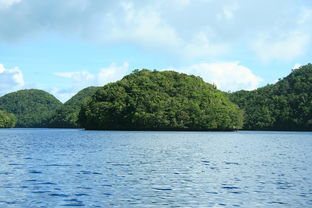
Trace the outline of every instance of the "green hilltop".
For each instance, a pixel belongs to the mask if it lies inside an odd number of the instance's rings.
[[[135,70],[132,74],[125,76],[122,80],[108,84],[98,90],[89,102],[82,107],[79,116],[79,121],[84,128],[89,129],[122,130],[232,130],[242,128],[243,115],[239,108],[229,100],[225,93],[218,90],[213,85],[206,83],[199,77],[179,73],[171,71],[163,71]]]
[[[48,121],[56,108],[60,107],[63,104],[52,95],[44,91],[35,89],[30,89],[28,90],[22,90],[4,95],[4,96],[0,97],[0,110],[3,110],[7,112],[15,115],[17,120],[16,123],[16,127],[25,127],[29,128],[46,127],[48,126]]]

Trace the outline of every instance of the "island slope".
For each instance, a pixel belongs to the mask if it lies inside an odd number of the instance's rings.
[[[91,100],[82,107],[79,116],[79,121],[84,128],[89,129],[120,130],[232,130],[242,128],[243,115],[238,106],[232,103],[224,93],[216,89],[216,87],[203,81],[200,77],[192,76],[171,71],[151,71],[145,70],[136,70],[131,74],[116,82],[108,84],[101,88],[93,95]]]
[[[245,111],[245,120],[244,129],[255,130],[312,130],[312,64],[308,64],[292,71],[292,73],[283,79],[279,80],[276,84],[270,85],[251,91],[240,91],[230,94],[230,99]]]
[[[83,103],[84,103],[100,88],[91,86],[84,89],[80,91],[55,111],[49,122],[49,127],[54,128],[79,128],[80,126],[78,122],[78,115],[81,107]]]
[[[16,123],[16,119],[15,115],[8,113],[4,111],[0,110],[0,128],[10,128],[14,127]]]

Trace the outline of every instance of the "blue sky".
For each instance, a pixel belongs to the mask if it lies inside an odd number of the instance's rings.
[[[233,91],[243,89],[250,90],[271,83],[289,74],[292,68],[312,62],[312,0],[264,0],[260,1],[240,0],[164,0],[155,1],[123,0],[18,0],[0,0],[0,95],[21,89],[36,88],[48,91],[64,102],[77,92],[87,86],[99,86],[118,80],[135,69],[145,68],[163,70],[172,70],[200,76],[207,82],[215,83],[220,90]]]

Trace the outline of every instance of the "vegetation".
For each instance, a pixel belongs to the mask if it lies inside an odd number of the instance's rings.
[[[58,128],[76,128],[80,127],[79,123],[78,122],[78,115],[81,107],[83,103],[84,103],[100,88],[98,87],[89,87],[80,91],[63,105],[57,109],[51,118],[49,122],[49,127]]]
[[[116,82],[108,84],[102,87],[89,87],[82,90],[68,101],[64,105],[53,96],[46,92],[39,90],[22,90],[0,97],[0,128],[15,127],[45,127],[74,128],[83,127],[87,129],[130,130],[230,130],[237,129],[260,130],[312,130],[312,63],[292,71],[290,75],[280,80],[275,84],[270,85],[251,91],[240,91],[226,95],[225,93],[217,90],[215,86],[204,82],[200,77],[186,75],[171,71],[162,72],[145,70],[136,70],[131,74]]]
[[[11,128],[15,126],[16,122],[16,117],[12,114],[0,110],[0,128]]]
[[[108,84],[101,88],[93,95],[91,100],[82,106],[79,116],[79,121],[85,129],[129,130],[230,130],[242,128],[243,118],[242,113],[236,105],[229,101],[228,97],[214,86],[205,82],[199,77],[186,75],[171,71],[166,71],[162,72],[145,70],[135,70],[132,74],[125,76],[122,80]]]
[[[4,110],[15,115],[17,120],[16,127],[27,127],[31,128],[36,127],[48,127],[48,121],[52,115],[55,109],[56,109],[62,105],[60,101],[50,94],[44,91],[40,90],[31,89],[29,90],[22,90],[4,95],[0,99],[0,110]]]
[[[312,130],[312,64],[309,64],[294,70],[290,75],[273,85],[268,85],[253,91],[240,91],[230,94],[230,99],[245,111],[245,120],[244,129],[263,130]]]

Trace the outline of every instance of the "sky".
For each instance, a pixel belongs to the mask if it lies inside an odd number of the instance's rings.
[[[201,76],[206,82],[213,83],[223,91],[251,90],[273,83],[289,74],[293,68],[312,62],[312,0],[306,0],[201,0],[47,0],[0,0],[0,96],[21,89],[42,89],[52,94],[64,102],[80,90],[89,86],[101,86],[120,79],[135,69],[170,70]]]

